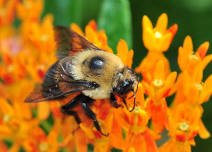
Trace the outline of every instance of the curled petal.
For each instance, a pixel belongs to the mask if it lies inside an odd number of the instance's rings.
[[[185,37],[183,44],[183,48],[186,50],[184,50],[186,55],[190,55],[193,54],[193,45],[192,40],[190,36],[186,36],[186,39]]]
[[[158,93],[159,98],[165,97],[169,96],[171,89],[175,82],[177,76],[177,72],[173,72],[171,73],[170,73],[168,77],[167,77],[165,82],[164,87],[159,90]]]
[[[205,82],[201,91],[201,93],[199,99],[200,97],[199,101],[201,105],[203,103],[207,101],[208,101],[212,93],[212,86],[211,88],[212,84],[212,75],[210,75]]]
[[[209,41],[205,42],[199,46],[199,47],[196,52],[196,56],[198,54],[202,60],[203,60],[208,50],[209,46],[209,42],[207,42]]]
[[[205,139],[210,137],[210,133],[209,132],[206,128],[202,121],[203,120],[200,120],[199,125],[200,129],[199,127],[199,134],[201,138]]]
[[[170,32],[172,33],[172,37],[173,39],[175,35],[178,30],[178,25],[176,24],[172,25],[167,31],[169,33]]]

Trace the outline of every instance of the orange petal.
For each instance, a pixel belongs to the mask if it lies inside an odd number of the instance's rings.
[[[204,101],[205,102],[208,101],[212,93],[212,86],[211,88],[212,84],[212,75],[210,75],[205,82],[203,86],[203,88],[200,95],[200,99],[199,100],[201,105]]]
[[[184,40],[183,44],[183,48],[185,52],[186,55],[192,55],[193,53],[193,45],[192,40],[190,36],[186,36],[186,38]]]
[[[204,70],[208,64],[212,61],[212,54],[208,55],[203,59],[201,63],[202,64],[201,67],[202,65],[202,70]]]
[[[163,60],[159,60],[156,64],[156,66],[154,72],[154,80],[160,80],[164,81],[165,79],[165,75],[164,74],[165,68],[164,61]]]
[[[209,132],[206,128],[202,121],[203,120],[200,120],[199,125],[200,129],[199,127],[199,134],[201,138],[205,139],[210,137],[210,133]]]
[[[128,47],[126,41],[125,41],[121,39],[118,43],[117,48],[117,56],[119,56],[124,64],[126,63],[126,60],[128,51]]]
[[[175,82],[177,76],[177,72],[171,72],[166,79],[165,83],[164,84],[163,88],[160,89],[157,94],[158,94],[159,98],[165,97],[169,96],[171,89],[171,87],[172,89]]]
[[[207,42],[209,41],[205,42],[199,46],[199,47],[196,52],[196,56],[198,54],[202,60],[204,58],[208,50],[209,46],[209,42]]]
[[[78,129],[75,133],[76,137],[75,135],[76,144],[77,152],[86,152],[87,150],[87,146],[88,142],[87,141],[86,135],[82,130]]]
[[[39,102],[38,109],[38,118],[42,120],[43,120],[47,119],[50,113],[50,109],[49,104],[48,102],[41,102],[40,104]]]
[[[1,103],[0,110],[1,112],[6,115],[13,115],[14,114],[14,110],[12,106],[11,108],[11,106],[5,99],[1,98],[0,99],[0,105]]]
[[[126,41],[124,40],[120,40],[117,47],[117,56],[119,56],[124,64],[125,65],[129,67],[129,69],[132,65],[132,61],[133,55],[134,54],[133,50],[128,51],[128,47]]]
[[[150,28],[148,29],[153,30],[153,28],[151,20],[145,15],[144,17],[143,15],[142,22],[143,30],[147,28]]]
[[[73,22],[70,26],[70,29],[78,33],[79,35],[84,36],[84,34],[80,27],[76,24],[74,23]]]
[[[167,32],[171,32],[172,34],[172,40],[175,35],[178,29],[178,25],[176,24],[172,25],[167,31]]]
[[[155,33],[157,31],[161,33],[161,34],[165,33],[166,29],[167,31],[168,17],[166,13],[164,13],[160,15],[157,21],[155,28]]]
[[[168,33],[164,35],[161,40],[158,46],[159,50],[163,51],[167,51],[171,43],[172,39],[172,37],[173,37],[171,33]]]
[[[95,21],[93,20],[89,21],[89,22],[87,26],[89,26],[95,31],[97,31],[97,26]]]
[[[179,47],[178,52],[178,64],[182,72],[183,71],[186,69],[187,65],[186,62],[187,64],[187,55],[184,54],[184,50],[183,47]]]

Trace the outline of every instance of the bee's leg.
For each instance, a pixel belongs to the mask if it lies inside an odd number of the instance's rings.
[[[94,125],[97,130],[104,136],[108,136],[108,134],[104,134],[102,131],[100,126],[96,118],[96,117],[95,113],[91,110],[88,104],[89,103],[85,103],[87,102],[85,101],[81,103],[83,109],[88,117],[93,120]]]
[[[122,107],[122,105],[117,103],[117,101],[113,93],[111,93],[110,96],[110,101],[113,106],[113,107],[117,108]]]
[[[79,104],[79,103],[84,96],[85,95],[81,94],[79,95],[74,98],[69,102],[65,105],[64,104],[61,108],[61,111],[66,114],[71,115],[73,116],[78,124],[82,122],[81,121],[77,113],[77,112],[70,110],[73,108],[78,104]]]

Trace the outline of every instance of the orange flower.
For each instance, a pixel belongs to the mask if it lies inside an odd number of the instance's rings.
[[[32,118],[30,110],[29,105],[27,105],[15,102],[13,103],[14,105],[13,106],[8,103],[5,99],[1,98],[0,99],[0,104],[1,102],[0,111],[0,115],[2,119],[3,117],[2,123],[0,123],[0,139],[13,139],[14,143],[11,149],[11,151],[17,151],[24,142],[27,141],[30,136],[31,132],[31,130],[37,128],[38,126],[38,120]]]
[[[120,118],[115,121],[119,121],[121,123],[118,125],[123,126],[123,127],[126,133],[125,137],[124,137],[122,147],[118,147],[121,145],[113,145],[127,152],[133,149],[135,151],[146,151],[157,152],[157,148],[154,139],[154,135],[151,130],[147,127],[147,125],[149,118],[148,114],[138,106],[137,106],[133,112],[133,113],[127,112],[129,111],[121,112],[120,113]]]
[[[99,48],[108,52],[113,52],[111,48],[108,46],[108,42],[107,37],[104,31],[103,30],[99,31],[97,31],[97,27],[96,22],[92,20],[92,21],[89,22],[85,29],[85,34],[83,34],[82,30],[80,30],[80,29],[76,24],[72,24],[71,27],[71,29],[75,31],[81,35],[83,35],[88,39],[88,41],[92,42],[94,44]]]
[[[43,1],[41,0],[23,0],[23,2],[19,2],[19,4],[17,6],[17,16],[22,20],[33,22],[39,21],[41,13],[43,9]]]
[[[201,106],[197,105],[184,104],[180,104],[170,110],[168,127],[170,139],[163,145],[159,148],[159,151],[162,152],[164,151],[169,152],[173,151],[175,152],[179,151],[180,152],[190,152],[191,150],[191,145],[195,145],[194,138],[197,134],[198,132],[202,137],[206,138],[210,136],[207,130],[203,127],[204,125],[202,124],[201,117],[203,110]]]
[[[199,47],[195,53],[194,55],[193,46],[192,40],[190,36],[187,36],[184,41],[183,46],[179,47],[178,63],[181,70],[184,71],[188,71],[190,75],[194,74],[199,66],[201,66],[201,69],[198,69],[201,74],[202,72],[207,65],[212,59],[212,55],[205,56],[208,50],[209,46],[209,42],[205,42],[199,46]]]
[[[168,19],[167,14],[163,13],[158,19],[155,28],[153,28],[152,24],[148,17],[146,16],[143,17],[143,25],[142,23],[143,31],[143,38],[144,46],[150,51],[159,52],[157,53],[166,51],[169,47],[175,34],[176,33],[178,28],[177,24],[175,24],[172,26],[167,30]]]
[[[201,104],[208,101],[210,96],[211,96],[212,92],[211,86],[212,82],[212,76],[209,76],[204,83],[203,81],[202,83],[202,78],[195,78],[195,75],[189,75],[188,72],[184,72],[179,75],[176,86],[177,91],[174,102],[175,104],[179,104],[185,102],[189,102],[193,104]],[[192,93],[192,97],[191,95]]]
[[[145,91],[145,93],[156,103],[154,104],[159,104],[160,99],[164,98],[169,96],[171,92],[171,90],[175,82],[177,74],[176,72],[171,72],[170,74],[166,75],[165,74],[165,70],[166,72],[165,66],[163,60],[160,60],[156,65],[154,70],[151,74],[150,72],[145,75],[147,76],[143,78],[144,80],[142,83],[144,87]]]
[[[15,14],[15,10],[18,0],[10,0],[4,1],[6,0],[1,0],[0,3],[0,26],[4,26],[7,25],[5,26],[12,24],[12,23],[14,19]]]
[[[168,75],[166,76],[164,71],[165,71],[164,63],[163,60],[160,60],[157,64],[153,72],[154,73],[147,73],[146,77],[144,77],[144,81],[142,83],[144,87],[145,92],[148,96],[148,97],[145,104],[145,108],[148,112],[152,119],[153,126],[154,130],[158,133],[161,132],[166,125],[167,123],[167,106],[165,98],[171,95],[171,93],[173,93],[172,89],[175,82],[175,81],[177,74],[176,72],[172,72]]]
[[[182,71],[178,78],[176,87],[177,91],[176,97],[175,100],[175,104],[181,103],[186,101],[186,102],[202,104],[202,103],[207,101],[211,95],[212,91],[208,86],[210,86],[212,82],[211,77],[211,76],[208,77],[205,82],[202,82],[204,69],[207,65],[212,59],[212,55],[206,55],[209,46],[208,42],[203,43],[198,49],[194,55],[193,52],[193,46],[191,38],[187,36],[184,41],[183,45],[184,46],[179,48],[179,50],[178,63]],[[192,94],[192,96],[189,95]]]
[[[177,32],[178,26],[175,24],[172,26],[167,30],[168,18],[166,14],[164,13],[159,17],[155,28],[153,28],[152,24],[148,17],[146,16],[143,17],[143,38],[144,46],[147,48],[148,52],[147,56],[145,57],[141,63],[136,69],[135,71],[138,72],[143,73],[141,74],[145,77],[147,72],[151,72],[150,73],[153,71],[156,64],[159,60],[163,60],[165,68],[165,75],[167,75],[168,74],[170,70],[169,66],[169,62],[163,54],[164,51],[168,51],[167,50],[169,47],[176,32]]]

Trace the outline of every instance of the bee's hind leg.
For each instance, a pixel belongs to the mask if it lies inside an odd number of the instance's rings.
[[[72,115],[75,119],[78,124],[82,123],[81,122],[81,121],[76,111],[74,111],[70,110],[73,108],[78,104],[79,104],[82,99],[83,97],[84,99],[84,95],[82,94],[79,95],[74,98],[69,102],[65,105],[64,104],[61,108],[61,111],[65,114]]]
[[[98,121],[97,121],[95,113],[91,110],[89,106],[89,102],[93,100],[92,99],[88,97],[87,96],[87,100],[84,100],[81,104],[82,107],[88,117],[93,120],[94,125],[97,130],[104,136],[108,136],[108,134],[103,133],[100,126]]]

